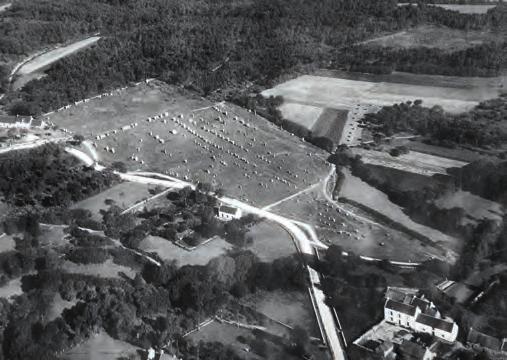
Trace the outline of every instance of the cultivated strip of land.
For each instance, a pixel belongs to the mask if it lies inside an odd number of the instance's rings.
[[[56,48],[56,49],[46,52],[32,59],[26,63],[21,66],[17,72],[18,74],[23,75],[29,74],[37,71],[75,52],[93,44],[97,42],[100,38],[100,36],[94,36],[89,38],[76,42],[66,46]]]

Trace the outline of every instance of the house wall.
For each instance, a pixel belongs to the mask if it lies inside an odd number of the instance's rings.
[[[384,308],[384,317],[386,321],[402,326],[407,327],[412,327],[415,322],[415,317],[390,309]],[[416,317],[418,313],[418,311],[417,310],[416,313]]]
[[[454,323],[452,331],[450,333],[439,329],[435,329],[434,331],[434,335],[442,339],[450,342],[454,342],[456,340],[458,333],[458,326],[455,324]]]

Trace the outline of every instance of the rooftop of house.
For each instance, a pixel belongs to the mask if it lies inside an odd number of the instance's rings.
[[[416,319],[416,322],[429,326],[435,329],[437,329],[448,332],[452,332],[453,326],[454,326],[454,322],[449,321],[424,314],[419,314]]]
[[[236,215],[239,209],[234,207],[223,205],[222,204],[219,208],[219,211],[225,213],[233,215]]]
[[[426,313],[431,307],[431,303],[428,301],[417,297],[413,297],[413,298],[411,301],[411,305],[419,307],[423,313]]]
[[[6,115],[0,115],[0,123],[5,123],[12,124],[20,122],[24,122],[26,123],[30,122],[30,118],[26,118],[14,116]]]
[[[412,316],[416,315],[416,307],[412,305],[388,299],[385,305],[385,308],[406,314]]]

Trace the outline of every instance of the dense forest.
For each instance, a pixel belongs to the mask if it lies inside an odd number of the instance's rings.
[[[119,178],[110,172],[99,173],[83,166],[75,158],[68,154],[58,145],[50,144],[29,150],[9,152],[0,156],[0,193],[2,200],[10,204],[21,207],[29,206],[42,207],[67,206],[101,191],[119,181]]]
[[[379,32],[394,31],[421,23],[433,23],[460,29],[494,27],[504,20],[505,14],[500,11],[488,15],[472,16],[430,7],[397,7],[395,0],[327,0],[318,2],[310,1],[269,0],[232,2],[224,0],[210,2],[196,1],[171,1],[153,0],[141,2],[132,0],[121,1],[97,0],[84,3],[76,0],[64,1],[32,2],[27,0],[17,2],[3,15],[0,24],[0,51],[4,54],[24,54],[51,43],[69,40],[81,34],[101,33],[104,38],[94,47],[58,62],[47,71],[48,77],[31,82],[19,93],[10,98],[11,103],[19,96],[22,102],[14,108],[17,113],[38,113],[107,89],[154,76],[171,83],[179,83],[207,94],[244,87],[249,81],[267,85],[275,78],[295,68],[309,64],[337,67],[354,66],[355,50],[342,51],[357,42]],[[470,56],[466,69],[476,68],[488,74],[499,66],[488,53],[497,49],[480,49],[456,56],[454,60]],[[408,61],[419,54],[408,53],[405,57]]]

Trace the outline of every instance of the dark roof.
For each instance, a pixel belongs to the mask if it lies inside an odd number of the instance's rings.
[[[43,122],[41,119],[33,119],[31,125],[34,126],[41,126]]]
[[[500,340],[494,337],[480,332],[472,328],[471,328],[468,335],[467,340],[468,343],[477,344],[489,349],[494,350],[500,350],[502,345]]]
[[[429,316],[436,317],[438,313],[438,310],[435,308],[429,308],[423,313]]]
[[[426,348],[418,344],[411,341],[404,341],[399,347],[399,352],[403,355],[403,359],[412,360],[417,360],[424,359],[424,356],[426,352]]]
[[[235,215],[236,214],[238,209],[234,207],[223,205],[219,207],[219,211],[222,212],[227,213],[233,215]]]
[[[400,290],[388,287],[386,291],[385,298],[399,302],[403,302],[403,301],[405,298],[406,294]]]
[[[413,306],[408,304],[401,303],[397,301],[391,300],[387,300],[385,307],[389,309],[394,310],[398,312],[404,313],[411,316],[414,316],[416,312],[416,307]]]
[[[419,314],[416,319],[416,322],[426,325],[427,325],[433,328],[449,332],[451,332],[453,328],[454,323],[427,315],[423,314]]]
[[[430,302],[427,301],[417,297],[414,297],[411,302],[411,305],[416,306],[418,306],[421,310],[422,312],[426,312],[430,307]]]

